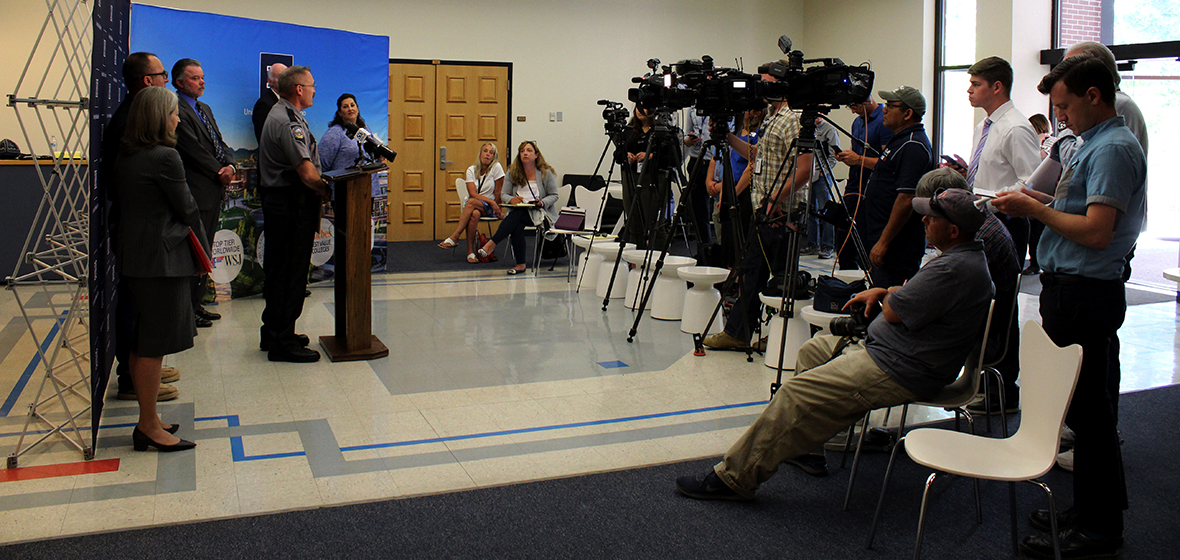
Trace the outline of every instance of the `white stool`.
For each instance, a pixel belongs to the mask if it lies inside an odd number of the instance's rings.
[[[658,255],[651,251],[638,249],[624,250],[623,260],[635,266],[630,271],[628,275],[624,304],[627,309],[636,309],[641,302],[642,296],[640,285],[645,272],[654,269],[655,260]],[[645,268],[644,261],[648,261]]]
[[[787,326],[787,336],[782,367],[786,369],[794,369],[799,348],[810,338],[810,325],[800,317],[800,306],[810,306],[812,300],[795,300],[796,315]],[[780,312],[771,320],[764,362],[765,366],[773,369],[778,367],[780,345],[782,341],[784,322],[783,316]],[[769,296],[760,293],[759,296],[762,303],[770,308],[778,309],[782,301],[781,296]]]
[[[682,256],[666,255],[652,293],[651,315],[653,319],[676,321],[681,320],[683,312],[685,295],[688,290],[687,282],[678,275],[678,268],[696,265],[696,258]]]
[[[714,286],[728,277],[729,271],[723,268],[699,266],[686,266],[678,269],[678,275],[686,281],[693,283],[693,287],[686,292],[684,296],[681,331],[687,333],[715,334],[723,329],[723,314],[719,312],[708,333],[702,333],[720,299],[720,293]]]
[[[591,248],[592,257],[596,255],[602,259],[598,271],[595,293],[598,298],[606,298],[607,290],[610,285],[612,271],[618,269],[617,279],[626,276],[626,262],[616,262],[619,246],[619,242],[602,242],[593,244]],[[621,298],[625,293],[616,287],[610,293],[611,299]]]
[[[800,310],[797,314],[809,324],[819,328],[815,335],[818,336],[829,334],[828,329],[831,320],[838,317],[846,317],[846,314],[837,314],[814,310],[813,306],[809,305]]]
[[[596,290],[598,271],[602,263],[601,255],[592,255],[589,249],[591,244],[591,240],[588,236],[573,235],[572,240],[574,245],[583,249],[583,251],[579,257],[578,262],[576,281],[576,289],[580,290],[581,287],[585,287],[589,290]],[[604,241],[598,241],[594,244],[602,243]]]

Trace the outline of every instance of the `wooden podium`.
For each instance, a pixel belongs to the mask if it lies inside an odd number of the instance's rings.
[[[372,174],[388,168],[384,165],[371,169],[352,169],[324,175],[335,187],[335,201],[333,206],[335,213],[335,336],[320,336],[320,345],[332,362],[376,359],[388,356],[390,351],[372,332],[371,305],[371,258]]]

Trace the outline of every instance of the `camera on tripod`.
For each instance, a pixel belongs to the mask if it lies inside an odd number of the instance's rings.
[[[852,315],[833,318],[829,324],[829,331],[836,336],[843,336],[855,338],[864,338],[867,333],[868,326],[879,313],[881,309],[880,305],[875,305],[866,318],[866,304],[858,302],[853,304],[848,308]]]
[[[604,105],[605,107],[602,113],[602,117],[605,121],[604,126],[607,134],[613,137],[621,135],[626,130],[630,113],[625,107],[623,103],[603,99],[597,102],[598,105]]]
[[[763,106],[765,99],[789,99],[793,110],[833,109],[840,106],[863,102],[870,95],[875,74],[867,68],[847,65],[837,58],[805,59],[801,51],[791,51],[792,41],[785,36],[779,38],[779,46],[788,57],[787,62],[778,61],[758,68],[758,74],[747,74],[738,69],[715,66],[712,57],[705,55],[699,60],[682,60],[671,65],[662,66],[659,71],[653,66],[651,74],[631,80],[639,86],[628,90],[628,99],[644,109],[679,109],[695,106],[697,113],[703,116],[734,116],[746,110]],[[760,74],[768,74],[776,78],[777,82],[762,81]]]

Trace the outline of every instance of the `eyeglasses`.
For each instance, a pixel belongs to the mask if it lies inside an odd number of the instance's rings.
[[[169,77],[167,71],[160,71],[162,72],[145,74],[144,77],[162,76],[165,80]]]
[[[896,103],[887,102],[885,105],[890,108],[897,109],[903,109],[907,106],[901,103]]]
[[[311,84],[296,84],[297,86],[306,87],[314,89],[316,88],[316,84],[314,82]]]

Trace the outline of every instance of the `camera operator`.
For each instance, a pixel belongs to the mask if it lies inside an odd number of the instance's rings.
[[[870,248],[870,263],[861,263],[862,268],[871,268],[874,284],[878,286],[900,285],[918,271],[925,248],[920,221],[912,213],[911,201],[914,197],[916,185],[921,176],[935,167],[932,149],[922,123],[927,104],[922,94],[911,86],[902,86],[891,91],[878,91],[885,102],[883,122],[894,134],[872,172],[862,200],[857,227],[866,248]]]
[[[734,349],[747,347],[753,330],[758,320],[759,293],[765,286],[773,270],[782,268],[785,264],[788,245],[787,229],[797,227],[779,218],[789,211],[794,215],[803,215],[812,168],[812,154],[800,154],[793,166],[786,158],[793,142],[800,133],[799,115],[790,110],[787,99],[770,99],[769,103],[773,114],[764,121],[757,145],[750,145],[731,134],[730,143],[734,150],[749,154],[751,162],[746,171],[752,175],[751,186],[753,199],[761,202],[751,233],[759,238],[748,243],[748,252],[742,263],[739,299],[729,312],[724,331],[705,338],[703,343],[713,349]],[[762,71],[762,81],[778,81],[775,77]]]
[[[957,189],[943,192],[933,199],[915,198],[911,207],[922,215],[927,238],[942,252],[902,286],[869,289],[853,298],[848,305],[881,306],[880,315],[869,325],[866,340],[852,345],[833,335],[811,339],[800,348],[796,362],[800,373],[785,382],[760,416],[714,468],[702,476],[679,477],[675,484],[681,493],[696,499],[751,500],[759,485],[774,475],[782,462],[805,455],[822,453],[822,444],[870,410],[933,397],[956,378],[973,346],[978,343],[993,291],[982,244],[974,239],[986,216],[974,206],[975,195]]]

